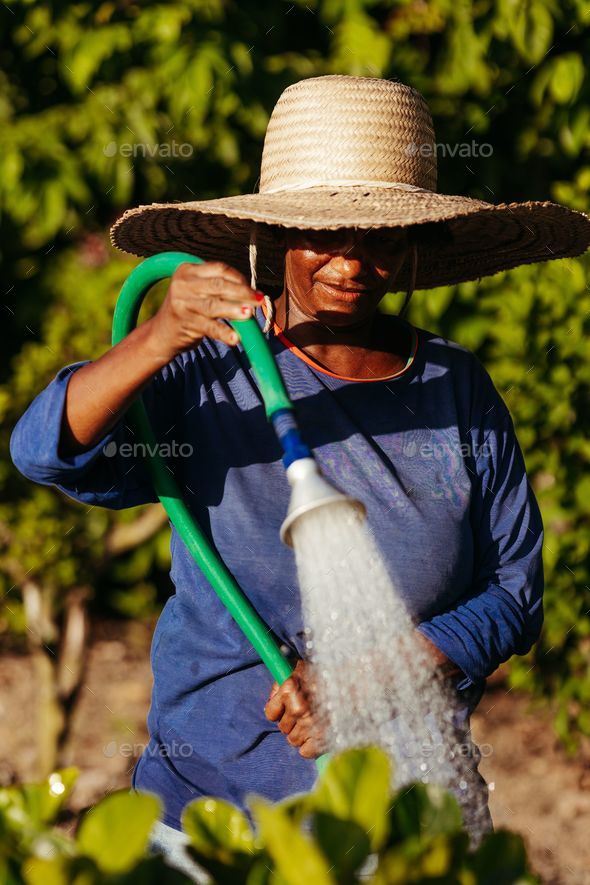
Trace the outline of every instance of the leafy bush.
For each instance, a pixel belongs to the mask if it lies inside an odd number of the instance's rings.
[[[17,415],[65,362],[99,356],[109,345],[108,331],[114,296],[131,263],[109,253],[104,232],[117,214],[128,205],[221,196],[255,190],[267,119],[282,89],[301,78],[338,72],[400,79],[422,91],[433,113],[438,144],[452,148],[439,158],[439,190],[492,201],[553,199],[586,212],[590,209],[590,77],[584,77],[584,60],[590,56],[590,21],[584,0],[429,2],[376,3],[371,0],[295,0],[290,5],[183,0],[162,4],[6,0],[0,81],[0,236],[2,245],[5,321],[0,327],[3,360],[0,396],[3,447]],[[590,328],[587,258],[526,267],[490,279],[416,295],[411,318],[474,349],[483,360],[511,410],[546,524],[546,625],[542,642],[526,660],[514,662],[512,683],[556,701],[560,737],[590,732],[589,420],[590,384],[585,348]],[[88,589],[103,531],[135,520],[136,514],[91,513],[21,479],[6,459],[0,463],[0,485],[6,506],[0,513],[0,592],[5,603],[0,614],[0,630],[19,630],[51,647],[61,638],[60,601]],[[137,617],[152,608],[154,571],[168,551],[161,532],[122,564],[125,576],[109,567],[104,582],[119,588],[111,603]],[[30,623],[18,597],[32,591],[41,598],[50,635]],[[153,150],[173,143],[193,146],[191,157]],[[471,142],[491,148],[467,159],[456,147]],[[122,147],[142,149],[132,157]]]
[[[545,576],[545,622],[541,639],[527,657],[513,659],[510,668],[510,684],[550,700],[556,711],[555,727],[562,741],[573,750],[579,734],[590,735],[590,442],[590,370],[586,342],[590,334],[590,294],[587,283],[590,267],[590,254],[579,259],[525,267],[478,281],[439,289],[415,296],[410,319],[420,326],[437,331],[477,352],[509,407],[525,457],[528,474],[540,505],[545,528],[544,558]],[[390,297],[389,307],[394,309],[397,301]]]
[[[452,795],[435,786],[417,783],[391,794],[389,761],[380,749],[349,750],[332,758],[311,793],[296,795],[274,805],[257,796],[250,796],[248,816],[231,804],[215,798],[202,798],[185,807],[182,824],[190,840],[189,852],[213,882],[249,885],[348,885],[365,880],[378,885],[402,883],[456,883],[460,885],[503,885],[538,882],[529,869],[521,837],[502,830],[486,836],[477,850],[470,850],[459,807]],[[0,790],[0,876],[9,885],[88,885],[146,883],[169,885],[188,881],[186,877],[166,866],[162,857],[146,855],[151,829],[159,814],[159,801],[152,795],[120,791],[105,798],[83,817],[74,839],[53,826],[75,781],[75,770],[69,769],[52,774],[44,783]]]

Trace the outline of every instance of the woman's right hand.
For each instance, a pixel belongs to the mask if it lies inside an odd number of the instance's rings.
[[[211,337],[234,347],[239,341],[239,337],[231,327],[219,320],[243,320],[252,317],[255,306],[262,301],[264,296],[250,287],[244,275],[236,269],[220,261],[212,261],[199,264],[185,263],[179,265],[171,278],[169,288],[161,307],[150,320],[149,339],[151,347],[165,363],[170,362],[178,353],[198,346],[204,337]]]

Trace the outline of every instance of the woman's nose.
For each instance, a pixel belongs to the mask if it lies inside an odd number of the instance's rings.
[[[366,251],[366,231],[342,231],[340,236],[336,245],[335,251],[344,255],[344,257],[362,257]]]
[[[349,251],[340,251],[333,255],[330,262],[333,267],[337,268],[338,272],[344,276],[356,276],[362,269],[366,262],[363,255],[358,253],[354,248]]]

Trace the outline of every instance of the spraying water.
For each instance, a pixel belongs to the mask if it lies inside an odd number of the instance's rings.
[[[468,736],[458,732],[454,720],[457,699],[417,635],[415,627],[359,511],[345,499],[313,509],[294,521],[291,530],[299,576],[308,656],[314,672],[314,705],[328,736],[329,752],[373,744],[384,748],[393,763],[393,788],[417,781],[443,786],[457,797],[474,848],[489,829],[485,783],[474,769],[476,762]]]

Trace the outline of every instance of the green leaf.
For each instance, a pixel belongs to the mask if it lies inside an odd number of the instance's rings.
[[[126,885],[186,885],[189,881],[186,874],[171,868],[163,857],[157,856],[143,859],[127,873],[117,876],[114,880],[110,877],[105,881],[105,885]],[[100,885],[104,882],[101,878]]]
[[[119,24],[94,30],[90,29],[85,33],[81,34],[72,53],[67,58],[67,63],[63,61],[63,74],[69,81],[75,91],[80,92],[88,86],[103,61],[116,52],[127,50],[131,46],[132,35],[129,27],[124,23]]]
[[[295,823],[301,824],[304,819],[314,809],[315,805],[313,794],[307,793],[297,793],[280,800],[276,805],[289,816],[291,820]]]
[[[57,857],[52,859],[32,858],[27,860],[23,867],[23,877],[27,885],[69,885],[70,880],[69,871],[69,858]],[[91,885],[92,880],[89,880],[89,885]]]
[[[500,6],[507,16],[507,22],[514,45],[524,59],[534,64],[540,62],[551,45],[553,34],[553,21],[550,9],[550,4],[545,0],[505,0]]]
[[[372,850],[378,848],[383,842],[387,834],[388,828],[387,810],[391,799],[391,766],[388,758],[382,750],[376,747],[347,750],[331,758],[319,781],[313,795],[314,809],[357,824],[368,834]]]
[[[590,514],[590,476],[585,476],[580,478],[580,479],[576,485],[575,494],[577,505],[581,512],[586,514]]]
[[[44,858],[29,858],[23,865],[23,877],[27,885],[96,885],[98,876],[95,864],[84,858],[72,858],[60,856],[48,859]]]
[[[260,858],[255,861],[248,872],[244,885],[270,885],[271,881],[275,885],[277,885],[277,877],[275,876],[271,866],[272,862],[267,854],[263,854]]]
[[[553,60],[552,74],[549,83],[549,90],[554,99],[561,104],[566,104],[574,100],[578,93],[584,79],[585,74],[584,65],[581,57],[576,53],[567,53]]]
[[[77,842],[80,852],[93,859],[101,870],[106,873],[122,873],[127,871],[144,855],[153,825],[158,817],[161,804],[154,795],[120,791],[109,796],[100,802],[84,816],[78,832]]]
[[[112,885],[185,885],[188,881],[186,875],[168,866],[163,857],[156,856],[140,859],[128,872],[107,878],[98,870],[94,862],[87,858],[75,858],[57,857],[49,859],[34,858],[26,861],[23,867],[25,885],[102,885],[108,881]]]
[[[255,855],[258,850],[255,840],[255,836],[245,815],[237,807],[226,801],[206,796],[191,803],[185,807],[182,817],[182,827],[189,837],[193,846],[201,853],[224,862],[231,862],[236,854]]]
[[[281,881],[288,885],[335,885],[336,881],[330,873],[329,865],[318,848],[300,829],[279,806],[273,807],[261,799],[251,798],[250,804],[256,819],[266,850],[274,862]]]
[[[18,828],[22,831],[29,830],[38,830],[55,821],[59,812],[70,794],[79,773],[77,768],[71,767],[53,772],[44,782],[0,789],[0,809],[7,824]]]
[[[525,846],[521,836],[507,831],[499,830],[486,836],[481,845],[473,857],[471,867],[477,878],[478,885],[509,885],[516,882],[527,874],[528,870]]]
[[[468,839],[466,833],[453,836],[440,835],[428,838],[410,837],[402,843],[381,855],[376,873],[372,881],[373,885],[406,885],[411,882],[427,883],[431,881],[439,883],[453,883],[461,881],[467,885],[475,885],[474,880],[464,876],[464,861],[467,853]]]
[[[340,885],[353,881],[353,874],[366,859],[370,853],[371,845],[368,835],[363,828],[353,821],[343,820],[322,812],[317,812],[312,817],[312,832],[322,852],[329,861],[332,871]]]
[[[455,797],[441,787],[431,784],[415,783],[397,794],[393,802],[390,813],[392,842],[396,843],[411,836],[434,836],[459,832],[462,827],[462,812]]]
[[[211,797],[206,797],[197,800],[185,807],[182,817],[182,825],[190,840],[189,851],[196,861],[210,873],[216,882],[236,885],[247,880],[256,860],[260,855],[259,842],[256,838],[245,815],[231,803]]]

